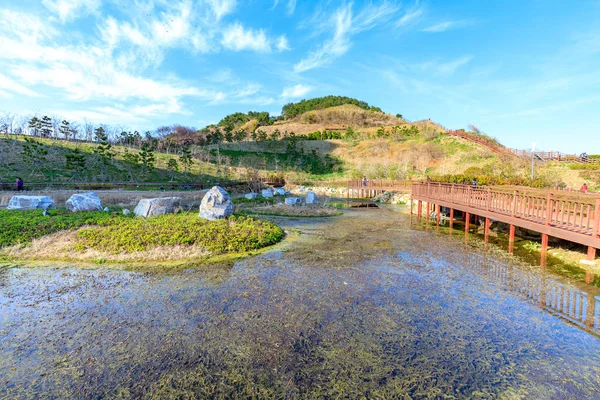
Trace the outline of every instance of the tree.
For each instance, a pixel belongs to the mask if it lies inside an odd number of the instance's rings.
[[[75,148],[76,149],[69,149],[65,156],[65,168],[74,172],[72,179],[76,176],[81,177],[82,170],[85,170],[85,156],[79,149]]]
[[[114,153],[111,151],[112,145],[108,139],[108,137],[105,132],[105,129],[101,126],[96,128],[94,132],[95,136],[93,137],[98,144],[94,152],[102,158],[104,162],[106,162],[114,157]]]
[[[28,127],[30,130],[30,134],[32,130],[33,132],[33,136],[38,136],[39,132],[39,131],[41,128],[41,120],[34,116],[28,123]]]
[[[48,153],[44,145],[38,142],[34,139],[28,138],[26,137],[23,145],[23,149],[22,153],[23,161],[27,164],[33,166],[32,171],[30,175],[31,176],[37,171],[38,171],[45,176],[41,168],[46,160],[46,156]]]
[[[175,173],[179,171],[179,165],[176,159],[172,158],[168,159],[167,168],[170,172],[171,170],[171,181],[175,180],[174,179]]]
[[[187,173],[189,169],[193,164],[193,160],[192,158],[191,151],[188,146],[184,146],[181,151],[180,160],[180,161],[184,168],[184,175],[188,176],[187,175]]]
[[[67,140],[68,141],[70,136],[72,132],[71,129],[70,124],[68,121],[64,120],[61,122],[60,129],[60,133],[64,136],[65,140]]]
[[[48,116],[44,115],[41,120],[40,127],[41,136],[45,138],[50,138],[53,131],[52,119]]]
[[[155,158],[154,151],[152,147],[148,142],[144,142],[141,147],[139,154],[140,160],[142,164],[142,170],[144,173],[150,171],[154,166]]]

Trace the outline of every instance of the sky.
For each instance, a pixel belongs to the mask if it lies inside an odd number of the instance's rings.
[[[255,0],[4,0],[0,2],[0,111],[25,115],[51,115],[73,121],[90,121],[143,131],[177,123],[201,128],[235,111],[267,111],[278,116],[284,104],[312,97],[336,95],[352,96],[412,121],[429,118],[452,130],[473,124],[508,147],[523,149],[536,142],[539,150],[600,153],[600,0],[409,1]]]

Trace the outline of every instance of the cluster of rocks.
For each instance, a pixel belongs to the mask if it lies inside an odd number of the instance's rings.
[[[204,219],[213,220],[227,217],[233,214],[234,206],[232,201],[228,193],[220,187],[215,186],[205,194],[200,205],[199,216]],[[133,211],[136,216],[147,217],[169,214],[181,210],[181,197],[167,197],[159,198],[141,199]],[[98,195],[92,192],[73,194],[66,202],[66,208],[72,212],[95,211],[109,211],[107,207],[103,209],[102,205],[102,201]],[[24,196],[18,195],[12,197],[7,208],[10,210],[22,210],[41,209],[48,210],[56,207],[56,202],[52,197],[46,196]],[[132,214],[130,210],[124,208],[123,213],[125,215]]]
[[[298,205],[305,204],[309,205],[319,203],[316,194],[310,190],[306,192],[305,197],[285,197],[284,201],[286,205]],[[262,198],[274,198],[274,196],[288,196],[292,193],[288,190],[281,188],[272,189],[271,187],[266,189],[262,189],[260,195]],[[258,193],[246,193],[244,198],[251,200],[256,199],[260,196]]]

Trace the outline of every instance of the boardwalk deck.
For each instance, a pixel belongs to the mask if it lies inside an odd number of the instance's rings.
[[[542,196],[516,192],[510,193],[465,185],[433,183],[429,184],[420,183],[412,185],[412,199],[418,201],[418,214],[421,215],[421,202],[433,204],[456,210],[486,218],[486,242],[491,220],[500,221],[511,225],[510,240],[514,242],[514,226],[536,231],[542,234],[542,250],[547,249],[548,235],[588,246],[588,259],[595,259],[596,249],[600,248],[600,199],[595,198],[590,201],[555,198],[552,193]]]

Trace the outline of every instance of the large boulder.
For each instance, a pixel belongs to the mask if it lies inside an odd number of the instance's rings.
[[[269,189],[263,189],[261,192],[262,197],[266,198],[270,198],[274,197],[274,193],[272,189],[268,188]]]
[[[87,193],[73,194],[66,202],[66,206],[68,210],[73,212],[88,211],[103,211],[102,202],[98,195],[92,192]]]
[[[308,191],[306,194],[306,204],[317,204],[317,197],[315,193],[311,191]]]
[[[28,196],[16,195],[11,198],[7,207],[7,209],[12,210],[19,210],[42,209],[49,209],[55,207],[55,203],[54,199],[48,196]]]
[[[218,186],[215,186],[209,190],[203,198],[200,207],[199,217],[209,220],[215,220],[225,218],[233,214],[234,206],[229,194],[225,190]]]
[[[168,197],[162,198],[141,199],[137,205],[134,210],[134,214],[137,216],[147,217],[174,213],[176,208],[180,207],[181,198],[177,197]]]
[[[281,188],[276,188],[275,190],[275,194],[278,195],[284,196],[286,193],[285,189]]]

